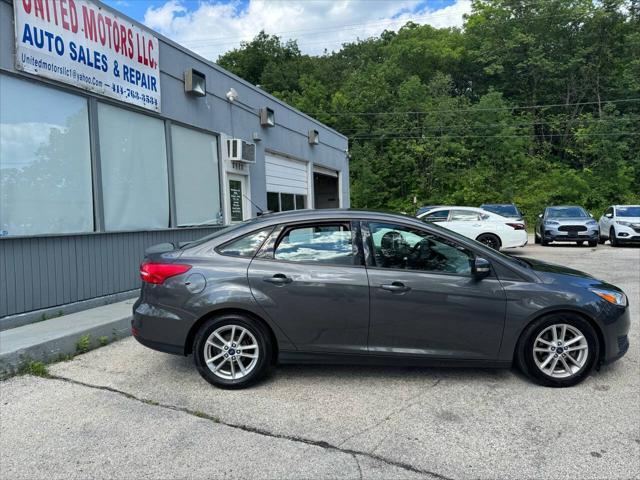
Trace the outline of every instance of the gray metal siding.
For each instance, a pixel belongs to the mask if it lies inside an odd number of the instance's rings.
[[[194,240],[215,231],[216,227],[117,233],[103,233],[62,236],[22,238],[4,238],[0,240],[0,317],[47,308],[136,289],[140,286],[138,268],[145,249],[151,245],[166,242],[178,242]]]

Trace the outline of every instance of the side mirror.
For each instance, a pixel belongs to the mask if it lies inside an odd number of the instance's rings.
[[[606,216],[606,217],[610,219],[613,218],[613,214],[612,213],[608,213],[604,215]]]
[[[483,278],[489,275],[491,271],[491,265],[489,261],[481,257],[476,257],[473,262],[472,273],[476,278]]]
[[[589,215],[592,219],[593,218],[593,214],[591,213],[589,213]]]
[[[543,215],[541,212],[539,215],[538,213],[538,218],[542,219]]]

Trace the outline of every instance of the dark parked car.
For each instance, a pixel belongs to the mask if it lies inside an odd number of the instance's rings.
[[[535,243],[540,243],[545,246],[552,242],[574,242],[578,245],[583,245],[586,241],[590,247],[597,247],[599,238],[599,228],[598,224],[588,212],[583,208],[579,206],[552,206],[546,208],[538,217],[534,234],[535,239]]]
[[[346,363],[420,365],[470,365],[508,367],[514,362],[538,383],[556,387],[572,386],[585,378],[593,368],[621,357],[628,349],[629,311],[625,294],[620,289],[577,271],[536,261],[509,257],[449,230],[409,217],[384,213],[344,210],[302,210],[268,215],[229,227],[177,249],[168,243],[150,249],[140,269],[143,282],[140,297],[135,304],[131,331],[139,342],[154,349],[182,355],[193,354],[196,367],[208,382],[224,388],[240,388],[259,380],[275,363]]]
[[[479,207],[490,212],[518,222],[522,222],[526,227],[526,223],[523,212],[514,204],[513,203],[509,204],[483,204]]]

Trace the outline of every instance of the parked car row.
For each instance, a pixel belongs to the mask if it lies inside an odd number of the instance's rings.
[[[618,246],[624,243],[640,242],[640,205],[616,205],[608,207],[598,223],[582,206],[563,205],[546,207],[537,217],[534,233],[535,243],[546,246],[553,242],[574,242],[578,245],[586,244],[591,247],[597,247],[598,243],[602,244],[609,240],[612,246]],[[483,204],[479,208],[463,206],[426,206],[418,209],[417,217],[425,222],[438,224],[455,232],[478,241],[496,250],[521,247],[527,244],[528,237],[526,229],[526,223],[523,212],[514,204]]]

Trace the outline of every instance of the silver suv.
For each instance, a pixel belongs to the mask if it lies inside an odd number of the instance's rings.
[[[544,213],[539,214],[536,222],[535,237],[535,243],[540,243],[545,246],[552,242],[574,242],[581,246],[586,241],[590,247],[594,247],[598,246],[599,232],[598,224],[593,218],[585,209],[579,206],[553,206],[545,208]]]
[[[640,242],[640,205],[615,205],[607,208],[604,214],[599,220],[600,238],[600,243],[604,243],[608,238],[612,246],[618,246],[623,243]]]

